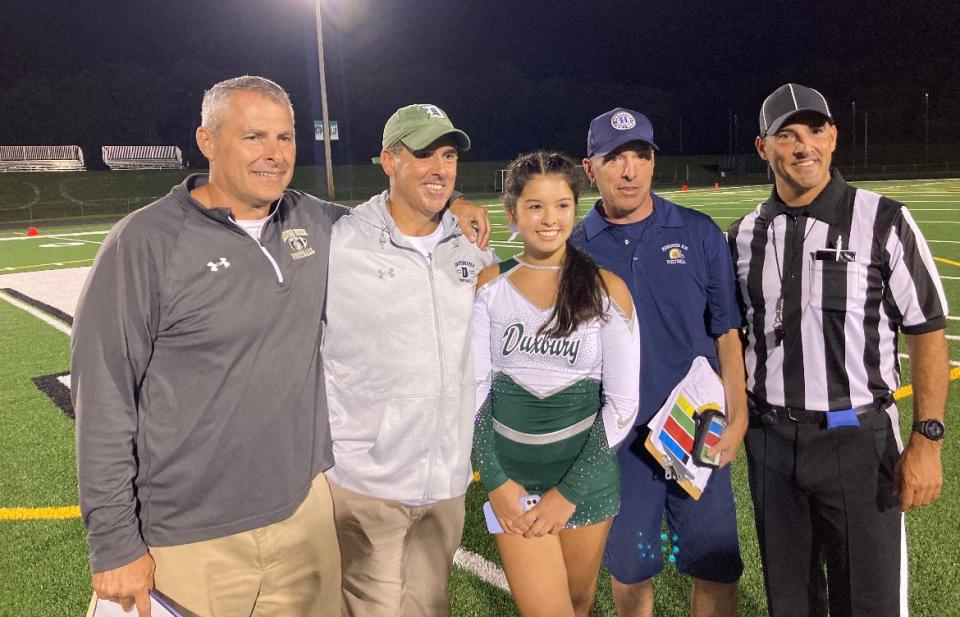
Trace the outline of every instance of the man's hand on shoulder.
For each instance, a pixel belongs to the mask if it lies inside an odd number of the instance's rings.
[[[900,500],[900,512],[906,512],[911,509],[924,506],[933,502],[939,497],[942,487],[942,464],[940,454],[940,443],[931,441],[919,435],[913,435],[896,463],[894,475],[894,489]]]
[[[450,209],[458,218],[460,227],[469,240],[482,250],[487,250],[489,244],[491,229],[486,208],[460,196],[450,202]]]
[[[107,571],[92,573],[92,586],[98,597],[119,603],[125,611],[130,611],[135,604],[141,617],[150,617],[150,603],[149,592],[154,586],[155,563],[148,551],[132,562],[120,567]]]

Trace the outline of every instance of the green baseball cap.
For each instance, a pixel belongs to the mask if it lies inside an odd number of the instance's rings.
[[[382,143],[383,148],[387,148],[401,142],[412,150],[422,150],[440,138],[446,135],[452,135],[460,151],[467,151],[470,147],[470,139],[466,133],[454,127],[446,113],[436,106],[431,104],[413,104],[398,109],[388,120],[384,127]]]

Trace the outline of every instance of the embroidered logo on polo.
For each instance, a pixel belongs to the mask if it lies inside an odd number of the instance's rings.
[[[610,121],[612,128],[619,131],[630,130],[636,126],[636,121],[632,114],[625,111],[621,111],[612,115]]]
[[[309,235],[305,229],[299,228],[284,229],[281,235],[282,240],[287,244],[291,251],[291,258],[294,260],[299,260],[315,254],[315,250],[308,246],[307,236]]]
[[[666,263],[671,265],[680,264],[686,264],[686,256],[688,248],[685,244],[679,243],[673,243],[661,246],[661,252],[666,254]]]
[[[458,279],[462,282],[471,283],[475,282],[478,272],[478,266],[472,262],[464,260],[457,260],[454,265]]]
[[[542,356],[564,358],[571,365],[575,364],[580,350],[581,342],[579,338],[571,339],[565,338],[561,339],[553,338],[541,334],[536,336],[525,334],[525,328],[523,323],[517,322],[506,327],[503,336],[502,356],[506,357],[516,352]]]
[[[388,268],[386,269],[379,269],[377,272],[378,278],[382,279],[387,278],[394,278],[395,274],[394,268]]]
[[[206,266],[210,269],[211,272],[216,272],[222,269],[226,269],[230,267],[230,262],[224,257],[220,257],[217,262],[211,261],[207,262]]]

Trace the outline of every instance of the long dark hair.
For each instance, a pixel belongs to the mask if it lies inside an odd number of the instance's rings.
[[[568,238],[555,307],[551,315],[538,332],[551,337],[561,338],[571,335],[581,323],[604,316],[604,297],[607,291],[597,265],[590,257],[572,245]],[[503,205],[509,212],[515,213],[519,197],[529,180],[542,175],[554,175],[562,177],[572,190],[575,206],[585,182],[582,170],[568,157],[560,153],[541,150],[519,156],[509,165],[504,184]]]

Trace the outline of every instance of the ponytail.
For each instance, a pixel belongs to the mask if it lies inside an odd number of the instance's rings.
[[[561,338],[569,336],[582,324],[596,318],[601,318],[604,314],[604,300],[607,290],[598,266],[592,258],[577,248],[568,240],[566,244],[566,250],[556,302],[552,314],[538,332],[553,338]]]

